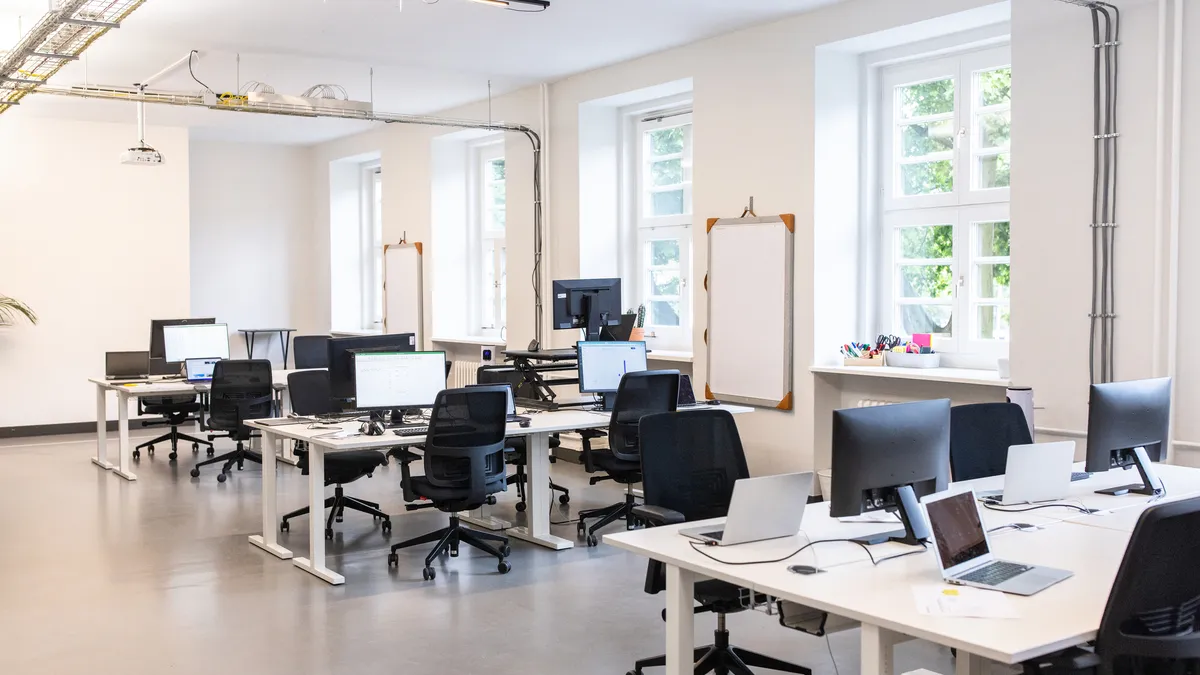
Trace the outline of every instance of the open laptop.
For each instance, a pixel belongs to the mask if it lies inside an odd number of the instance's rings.
[[[814,473],[804,472],[736,480],[725,523],[679,530],[681,535],[712,545],[726,546],[796,535],[800,529],[804,511],[811,493]]]
[[[215,368],[215,364],[222,359],[216,358],[192,358],[185,360],[185,375],[187,383],[204,383],[211,382]]]
[[[117,352],[106,352],[105,358],[106,380],[139,380],[147,378],[149,374],[149,351],[119,351]]]
[[[936,557],[946,583],[996,590],[1022,596],[1032,595],[1074,575],[1070,571],[999,560],[991,552],[990,541],[984,527],[974,492],[944,492],[922,498],[932,534]]]
[[[1075,441],[1010,446],[1004,479],[1004,489],[1000,491],[979,491],[978,497],[1004,505],[1012,505],[1061,500],[1069,495],[1075,451]]]
[[[691,377],[685,374],[681,374],[679,381],[679,386],[677,402],[677,407],[693,406],[697,405],[697,402],[692,384]]]

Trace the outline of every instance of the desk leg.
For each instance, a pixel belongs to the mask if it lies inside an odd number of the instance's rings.
[[[863,623],[861,630],[861,675],[893,675],[894,667],[893,653],[895,644],[906,640],[906,637],[882,627]]]
[[[90,460],[98,466],[107,470],[112,470],[115,466],[108,461],[107,450],[107,388],[96,384],[97,446],[97,455]]]
[[[288,333],[282,331],[279,333],[281,341],[283,360],[283,369],[287,371],[288,365],[288,353],[289,349],[288,338]]]
[[[514,527],[506,531],[509,536],[556,550],[568,549],[574,547],[574,542],[551,534],[549,523],[550,498],[548,484],[550,478],[549,445],[550,433],[534,433],[526,437],[527,441],[527,518],[528,526]]]
[[[263,529],[261,535],[252,535],[248,538],[251,544],[266,551],[279,558],[285,560],[290,559],[294,556],[290,550],[278,544],[277,535],[278,529],[277,482],[275,457],[273,452],[263,452],[262,457],[262,486],[261,491],[262,525]],[[263,431],[267,441],[271,442],[278,438],[274,435]],[[318,516],[317,521],[323,520]]]
[[[959,650],[956,656],[955,667],[956,675],[986,675],[990,670],[990,663],[982,657]]]
[[[324,447],[314,442],[309,442],[309,486],[310,512],[308,517],[310,545],[309,558],[293,558],[293,564],[303,570],[331,584],[338,585],[345,583],[345,577],[325,567],[325,519],[324,503],[325,499],[324,480]]]
[[[118,418],[119,456],[119,468],[113,473],[129,481],[134,481],[138,478],[132,471],[132,450],[129,437],[129,396],[126,392],[117,390]]]
[[[256,335],[254,332],[248,332],[244,334],[246,338],[247,358],[249,359],[253,359],[254,343],[254,339]]]
[[[694,591],[695,573],[672,565],[666,565],[666,675],[692,675],[694,666]]]
[[[485,514],[484,506],[474,511],[461,511],[457,513],[460,521],[491,531],[501,531],[512,527],[512,523],[490,515]]]

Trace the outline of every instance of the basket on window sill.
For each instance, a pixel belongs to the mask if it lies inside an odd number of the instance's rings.
[[[635,327],[630,331],[629,341],[633,342],[644,341],[645,339],[645,328]]]

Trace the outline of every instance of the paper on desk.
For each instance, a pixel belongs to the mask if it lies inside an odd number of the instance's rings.
[[[1001,592],[969,587],[938,584],[915,585],[912,590],[920,614],[938,616],[1003,619],[1018,619],[1019,615],[1008,596]]]
[[[857,516],[839,517],[838,521],[842,523],[881,523],[894,524],[900,522],[898,516],[894,513],[883,511],[875,511]]]
[[[312,438],[319,439],[325,439],[334,440],[354,437],[362,435],[357,429],[343,429],[341,430],[315,436]]]

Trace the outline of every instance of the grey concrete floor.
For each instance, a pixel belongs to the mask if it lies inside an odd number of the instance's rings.
[[[368,516],[348,512],[329,547],[330,566],[347,576],[345,586],[332,587],[250,546],[246,536],[260,531],[260,469],[252,464],[221,485],[212,469],[192,480],[190,449],[173,465],[162,451],[137,463],[138,482],[127,483],[91,465],[95,437],[84,435],[0,441],[0,673],[9,675],[107,673],[134,675],[238,673],[276,674],[517,673],[621,675],[638,659],[663,652],[662,598],[642,593],[645,560],[603,545],[556,553],[513,539],[512,573],[498,575],[493,560],[464,546],[460,558],[442,558],[435,582],[423,582],[420,573],[425,546],[401,552],[399,569],[387,569],[388,545],[445,525],[446,516],[433,510],[404,514],[396,465],[347,486],[347,494],[379,502],[393,517],[394,531],[386,538]],[[774,617],[748,611],[729,618],[733,644],[805,665],[821,675],[838,675],[858,673],[858,631],[837,634],[828,642],[779,627]],[[581,509],[618,502],[621,491],[610,483],[590,487],[580,466],[554,464],[553,477],[573,491],[569,512],[556,505],[553,520],[565,520]],[[897,649],[897,673],[923,666],[945,674],[954,672],[949,651],[914,641]],[[280,465],[280,512],[303,504],[306,480],[297,469]],[[296,552],[307,548],[307,529],[302,518],[280,540]],[[495,515],[521,523],[511,489],[493,509]],[[711,643],[713,615],[697,617],[697,644]],[[574,524],[554,527],[559,536],[574,537]]]

